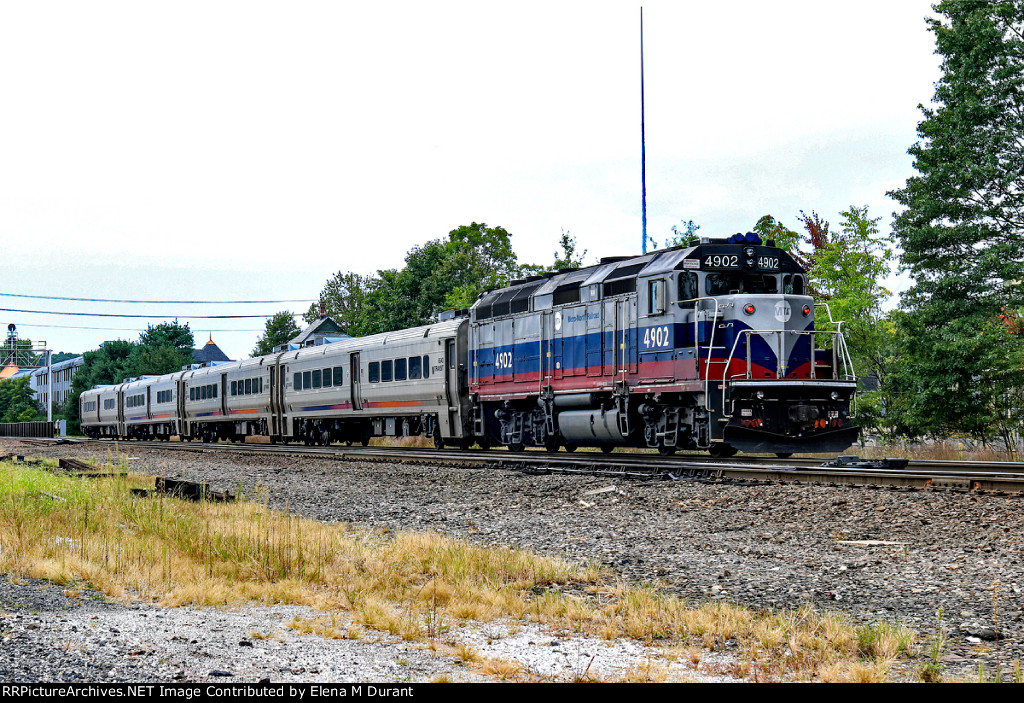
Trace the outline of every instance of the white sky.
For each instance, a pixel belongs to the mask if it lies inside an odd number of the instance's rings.
[[[594,257],[638,253],[641,244],[639,18],[638,2],[300,2],[0,2],[0,293],[159,300],[314,299],[334,271],[399,267],[407,250],[473,221],[506,227],[522,262],[550,263],[564,228]],[[865,0],[855,5],[797,0],[715,2],[645,1],[644,6],[646,94],[648,232],[661,242],[681,220],[693,219],[709,237],[747,230],[767,212],[796,229],[798,212],[815,210],[838,227],[840,209],[866,204],[888,229],[895,204],[883,195],[913,173],[907,150],[940,71],[924,18],[931,13],[929,0]],[[0,313],[0,321],[57,350],[83,352],[110,338],[135,339],[145,320]],[[0,298],[0,308],[176,315],[267,314],[308,305],[122,305]],[[191,321],[198,345],[212,337],[232,359],[247,356],[263,327],[263,319]],[[76,330],[51,325],[126,328],[122,330]]]

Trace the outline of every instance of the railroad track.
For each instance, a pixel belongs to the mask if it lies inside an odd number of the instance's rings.
[[[667,457],[651,453],[633,452],[602,453],[598,452],[552,453],[539,451],[509,452],[505,450],[443,450],[400,447],[358,447],[212,443],[148,442],[120,442],[121,447],[146,447],[200,453],[246,453],[277,454],[371,461],[391,461],[484,467],[533,473],[558,473],[653,479],[721,481],[792,482],[828,485],[852,485],[917,489],[939,489],[1004,493],[1024,493],[1024,463],[1007,462],[913,461],[904,469],[823,466],[824,458],[786,458],[747,457],[727,459],[681,455]],[[109,446],[110,440],[76,440],[75,443]],[[28,440],[33,443],[53,444],[58,440]]]

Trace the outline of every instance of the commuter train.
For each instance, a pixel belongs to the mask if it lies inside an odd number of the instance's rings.
[[[243,441],[249,435],[267,435],[271,442],[367,443],[372,436],[427,436],[438,446],[504,445],[516,451],[532,446],[572,451],[579,446],[655,448],[667,455],[679,449],[706,450],[715,456],[730,456],[737,451],[778,453],[842,451],[856,440],[859,429],[850,422],[856,380],[839,323],[826,314],[827,329],[816,329],[816,305],[808,293],[805,272],[786,252],[750,233],[659,250],[642,256],[606,258],[596,265],[530,277],[482,295],[468,311],[446,313],[436,324],[336,342],[92,389],[81,395],[82,429],[91,437]]]

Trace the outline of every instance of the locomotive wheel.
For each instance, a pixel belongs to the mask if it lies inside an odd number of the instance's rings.
[[[438,427],[435,427],[434,433],[432,438],[435,449],[441,450],[444,449],[444,442]]]
[[[370,441],[370,436],[364,436],[361,441],[362,446],[364,447],[368,446],[368,445]]]
[[[546,450],[553,453],[559,451],[560,444],[557,437],[550,436],[545,439],[545,443],[544,445]]]
[[[522,452],[524,449],[524,444],[521,442],[515,443],[517,442],[507,443],[508,450],[514,452]]]
[[[791,457],[792,457],[792,452],[776,452],[775,454],[777,458],[783,459],[787,459]]]
[[[575,451],[578,447],[578,445],[570,443],[566,443],[564,446],[565,451],[570,453]]]
[[[713,444],[709,449],[709,454],[715,458],[727,458],[735,455],[738,450],[729,445],[720,443],[718,444]]]
[[[602,445],[601,447],[601,451],[605,454],[609,454],[613,452],[615,448],[614,445]]]
[[[658,446],[658,453],[664,456],[669,456],[674,455],[676,451],[676,447],[672,446]]]
[[[480,438],[477,440],[477,444],[482,450],[486,451],[490,449],[492,445],[490,440],[486,438]]]

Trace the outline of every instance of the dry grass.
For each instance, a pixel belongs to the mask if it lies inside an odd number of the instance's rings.
[[[865,458],[882,458],[896,456],[920,460],[1014,461],[1019,461],[1019,457],[1010,458],[1005,450],[997,446],[985,447],[978,447],[969,442],[952,439],[941,442],[928,444],[918,443],[896,444],[874,447],[851,447],[846,453],[859,455]]]
[[[431,448],[435,447],[432,438],[417,435],[415,436],[409,436],[391,437],[389,436],[375,437],[370,438],[369,446],[393,447]]]
[[[486,659],[481,662],[477,672],[501,681],[508,681],[525,680],[528,674],[524,666],[517,662],[500,659]]]
[[[428,640],[431,646],[451,648],[438,641],[459,621],[503,619],[540,622],[558,629],[611,639],[624,637],[671,646],[695,667],[708,651],[728,649],[738,652],[740,661],[730,673],[756,679],[874,680],[887,675],[894,658],[913,655],[911,633],[882,623],[858,628],[842,616],[805,610],[765,614],[721,601],[695,607],[655,586],[612,586],[598,568],[580,566],[510,548],[483,548],[437,534],[377,532],[306,520],[245,499],[233,504],[195,503],[164,497],[133,499],[127,489],[150,483],[146,477],[79,480],[24,466],[0,463],[0,571],[52,580],[70,590],[88,585],[112,598],[137,598],[166,605],[293,604],[315,607],[323,615],[293,619],[288,625],[293,631],[331,638],[361,639],[367,631],[387,632],[407,640]],[[496,679],[519,680],[526,675],[521,665],[485,658],[470,647],[458,646],[454,655]],[[662,665],[647,664],[626,672],[628,680],[662,680]]]

